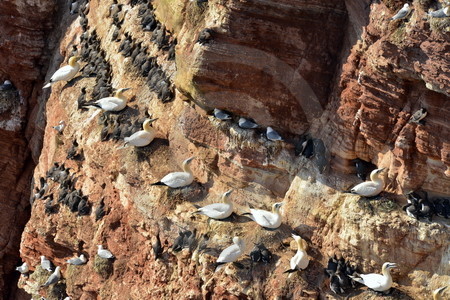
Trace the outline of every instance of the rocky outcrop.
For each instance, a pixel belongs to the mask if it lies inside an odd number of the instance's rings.
[[[156,22],[150,31],[144,30],[145,1],[121,1],[123,13],[109,14],[111,2],[90,0],[86,18],[76,15],[65,31],[50,65],[51,73],[58,68],[60,54],[70,53],[77,44],[85,66],[99,57],[104,70],[95,70],[97,77],[83,70],[71,82],[54,84],[46,102],[47,121],[42,150],[34,176],[36,183],[57,162],[70,168],[71,180],[48,178],[50,200],[36,200],[22,238],[21,255],[34,272],[29,278],[21,277],[18,285],[32,295],[59,298],[68,295],[75,299],[149,299],[158,297],[221,298],[245,299],[268,298],[322,299],[335,297],[323,272],[328,257],[335,254],[358,266],[361,272],[378,271],[385,260],[395,262],[393,298],[428,299],[432,290],[449,281],[449,241],[448,220],[438,218],[429,223],[410,218],[400,208],[405,202],[402,192],[423,188],[431,195],[449,195],[447,113],[448,63],[444,49],[448,46],[446,20],[423,20],[427,6],[415,0],[414,11],[404,20],[387,20],[403,5],[398,1],[307,1],[174,1],[154,0],[152,4]],[[273,231],[262,229],[241,215],[226,221],[215,221],[194,213],[195,206],[217,201],[221,194],[230,188],[234,189],[232,200],[238,215],[248,211],[248,206],[269,209],[273,203],[283,201],[283,226]],[[378,200],[367,200],[341,192],[358,182],[352,162],[357,157],[388,169],[386,190]],[[240,267],[229,265],[216,272],[214,262],[220,251],[231,244],[232,237],[237,235],[245,239],[247,255],[256,243],[264,243],[275,256],[269,264],[253,263],[243,255]],[[98,99],[99,81],[107,88],[131,87],[128,106],[123,112],[107,114],[78,107],[77,99],[85,87],[87,100]],[[173,190],[151,185],[169,172],[179,170],[181,162],[191,156],[197,156],[192,164],[196,182],[187,188]],[[289,276],[284,273],[296,248],[289,247],[293,230],[307,241],[311,263],[305,271]],[[159,118],[152,124],[158,133],[151,145],[141,148],[123,147],[123,136],[137,130],[148,115]],[[38,267],[40,255],[44,255],[63,268],[60,285],[43,289],[39,287],[48,275]],[[123,50],[126,39],[141,46],[153,67],[145,74]],[[179,231],[195,231],[197,242],[178,253],[172,248]],[[66,183],[92,208],[90,214],[81,214],[73,201],[62,196]],[[316,154],[310,158],[296,155],[305,138],[313,138]],[[235,123],[239,116],[252,118],[263,127],[256,130],[243,130]],[[217,106],[234,114],[233,121],[219,121],[208,113]],[[269,142],[264,136],[265,126],[272,126],[284,136],[285,142]],[[409,117],[422,106],[428,110],[425,124],[409,123]],[[89,258],[84,266],[68,266],[64,261],[80,252]],[[117,257],[112,261],[102,260],[95,254],[100,243]],[[83,56],[85,36],[90,43],[99,45],[94,54]],[[159,236],[164,251],[157,260],[151,248]],[[352,299],[376,298],[369,291],[349,293]],[[59,134],[52,127],[62,120],[66,120],[67,127]],[[67,155],[77,141],[79,156]],[[96,212],[102,201],[105,213],[101,218]],[[62,18],[68,17],[69,11],[59,11]],[[175,44],[175,62],[170,56]]]
[[[6,80],[12,81],[13,86],[10,90],[0,90],[0,162],[1,170],[0,193],[1,228],[0,239],[0,284],[1,298],[6,299],[16,290],[15,283],[17,279],[14,268],[19,259],[19,247],[21,234],[30,214],[30,182],[33,170],[42,146],[43,133],[40,129],[45,122],[42,114],[44,109],[43,105],[38,104],[37,95],[40,88],[34,85],[40,80],[43,65],[47,64],[46,57],[42,54],[47,42],[46,35],[50,30],[52,23],[51,15],[55,12],[55,1],[34,1],[6,0],[0,2],[0,54],[3,59],[0,68],[0,78],[1,84]],[[16,292],[15,299],[20,299],[22,292]]]

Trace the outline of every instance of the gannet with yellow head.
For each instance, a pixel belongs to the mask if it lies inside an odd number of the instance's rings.
[[[384,168],[379,168],[381,169],[376,169],[371,172],[370,177],[371,180],[359,184],[352,188],[350,191],[352,193],[367,197],[372,197],[377,195],[383,190],[384,186],[384,178],[380,175],[384,170]]]
[[[69,64],[57,70],[52,76],[49,81],[43,88],[43,89],[47,88],[51,86],[56,82],[61,81],[68,81],[70,80],[76,75],[80,68],[80,66],[78,62],[79,58],[78,56],[73,56],[69,58]]]
[[[143,130],[136,132],[129,137],[124,137],[125,145],[132,145],[136,147],[143,147],[149,145],[153,140],[156,134],[156,130],[150,125],[158,118],[153,118],[155,119],[146,119],[143,124]]]
[[[177,188],[184,187],[190,185],[193,181],[194,177],[189,165],[190,165],[191,161],[196,157],[191,157],[187,159],[182,163],[183,172],[174,172],[170,173],[165,176],[159,181],[151,185],[164,185],[168,186],[172,188]]]
[[[245,214],[242,214],[247,216],[260,225],[265,228],[274,229],[278,228],[281,224],[282,219],[281,216],[280,211],[279,213],[280,208],[283,204],[284,203],[280,202],[278,203],[273,204],[272,208],[272,212],[266,211],[267,210],[254,209],[250,209],[250,213],[243,213]]]
[[[233,239],[234,244],[228,247],[221,252],[216,262],[218,265],[223,264],[230,262],[235,262],[242,254],[244,250],[245,246],[245,244],[243,240],[239,237],[235,236]]]
[[[366,274],[360,274],[357,276],[349,276],[354,280],[362,284],[375,291],[382,292],[388,291],[392,287],[393,280],[390,273],[390,269],[398,267],[396,263],[385,262],[382,267],[382,275],[374,273]]]
[[[107,97],[88,103],[82,106],[89,106],[99,108],[105,111],[120,111],[124,109],[126,107],[128,99],[123,95],[123,91],[124,92],[130,89],[131,88],[121,88],[117,90],[116,91],[112,97]]]
[[[309,264],[309,259],[306,251],[307,245],[306,241],[301,238],[300,236],[293,234],[292,235],[292,236],[296,242],[298,247],[296,254],[291,258],[290,263],[290,269],[284,272],[285,273],[290,273],[294,272],[298,270],[303,270],[307,268]]]
[[[210,204],[198,209],[196,212],[197,213],[205,215],[213,219],[224,219],[228,217],[232,214],[233,210],[233,204],[230,200],[229,202],[229,197],[233,190],[229,190],[223,194],[221,198],[223,202],[224,203],[216,203]]]

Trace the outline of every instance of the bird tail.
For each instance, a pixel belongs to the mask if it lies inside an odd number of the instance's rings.
[[[96,108],[100,108],[101,110],[101,106],[98,104],[94,102],[88,102],[84,104],[83,103],[82,107],[87,108],[92,107]]]
[[[42,89],[45,89],[51,87],[52,83],[53,82],[49,82],[45,85],[44,85]]]
[[[291,274],[289,273],[293,273],[297,271],[297,269],[289,269],[285,271],[284,270],[283,274],[287,273]]]
[[[362,284],[364,284],[363,279],[355,276],[349,275],[348,275],[352,280],[358,282]]]
[[[166,186],[166,184],[160,181],[159,181],[155,183],[150,184],[153,185],[161,185]]]

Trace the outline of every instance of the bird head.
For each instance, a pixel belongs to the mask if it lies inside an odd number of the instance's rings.
[[[146,119],[143,124],[143,126],[144,130],[147,126],[150,126],[150,124],[158,119],[159,118],[155,118],[151,119]]]
[[[197,157],[194,156],[192,157],[191,157],[185,160],[184,163],[185,164],[190,164],[192,161],[193,160]]]
[[[70,57],[68,62],[70,66],[74,67],[77,62],[80,58],[79,56],[74,56]]]
[[[98,250],[102,250],[103,248],[103,246],[101,245],[97,245],[98,249]]]
[[[278,212],[282,205],[283,207],[284,203],[283,202],[279,202],[274,204],[273,203],[273,207],[272,211],[274,212]]]
[[[231,189],[227,191],[222,195],[225,197],[229,197],[233,191],[233,189]]]
[[[441,295],[443,291],[448,287],[446,286],[439,288],[433,291],[433,299],[436,300],[442,299]]]
[[[233,238],[233,243],[239,246],[239,248],[243,248],[244,246],[244,242],[240,237],[236,236],[234,237]]]
[[[383,265],[383,269],[389,270],[393,268],[397,268],[398,267],[396,263],[385,262]]]

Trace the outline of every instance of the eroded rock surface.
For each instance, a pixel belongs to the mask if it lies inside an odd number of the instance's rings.
[[[91,215],[81,216],[57,200],[62,185],[49,178],[49,193],[55,196],[56,213],[46,213],[46,199],[33,202],[31,218],[22,236],[21,256],[35,272],[42,254],[62,268],[64,292],[76,299],[146,299],[166,297],[254,299],[263,298],[328,299],[338,298],[329,288],[323,270],[329,256],[336,254],[357,265],[361,272],[378,272],[384,261],[395,261],[393,299],[428,299],[432,290],[446,284],[449,279],[449,221],[439,217],[428,223],[410,218],[400,208],[406,201],[401,193],[421,188],[433,195],[449,195],[448,158],[448,51],[448,20],[422,20],[429,5],[414,0],[414,12],[404,20],[388,20],[403,4],[399,1],[336,1],[325,4],[321,1],[210,1],[199,4],[195,1],[152,1],[156,20],[166,28],[165,36],[142,30],[141,1],[119,1],[127,13],[114,19],[108,12],[112,1],[91,1],[87,18],[90,35],[95,28],[99,49],[111,70],[107,81],[113,88],[130,87],[128,107],[122,113],[105,115],[93,109],[78,109],[77,101],[82,88],[86,88],[87,100],[91,100],[99,78],[78,75],[72,82],[54,84],[46,102],[47,121],[42,150],[34,176],[36,182],[57,162],[65,164],[76,179],[73,188],[80,191],[92,206]],[[231,188],[235,189],[231,197],[238,215],[248,211],[248,206],[269,209],[274,202],[284,201],[283,225],[274,232],[263,229],[243,216],[234,216],[231,220],[215,221],[194,213],[195,206],[216,202],[222,193]],[[367,200],[341,192],[360,182],[350,161],[357,157],[388,168],[386,191],[379,200]],[[246,241],[249,254],[254,243],[263,242],[275,256],[270,264],[251,264],[249,257],[242,257],[243,268],[230,265],[215,273],[214,260],[236,234]],[[164,78],[158,88],[136,68],[131,57],[124,57],[118,49],[127,36],[144,47]],[[58,13],[70,20],[54,53],[47,79],[74,45],[81,45],[83,17],[76,15],[71,18],[66,7]],[[158,133],[155,140],[145,148],[123,147],[123,133],[116,130],[119,123],[136,129],[148,115],[160,118],[152,124]],[[151,185],[169,172],[179,171],[182,160],[195,155],[192,167],[196,180],[190,187],[176,190]],[[293,230],[307,241],[311,264],[304,272],[290,276],[283,274],[296,250],[290,246]],[[177,252],[171,249],[179,231],[195,230],[199,245]],[[19,286],[32,295],[50,297],[55,290],[38,288],[41,276],[20,279]],[[309,159],[295,154],[306,133],[322,151]],[[263,128],[254,130],[242,130],[236,123],[238,116],[253,118]],[[232,121],[220,121],[208,114],[216,106],[235,114]],[[270,142],[264,136],[266,126],[272,126],[284,136],[286,142]],[[429,111],[424,124],[408,123],[410,116],[422,106]],[[67,266],[64,260],[84,252],[90,261],[84,266]],[[100,261],[95,255],[100,243],[117,257],[111,262]],[[83,159],[68,159],[67,154],[76,139]],[[163,249],[162,257],[155,259],[152,248],[158,233]],[[173,101],[163,101],[162,86],[175,87]],[[372,293],[361,291],[348,294],[353,299],[377,298]],[[212,29],[211,38],[202,44],[196,42],[204,28]],[[95,210],[103,199],[105,216],[96,219]],[[65,119],[67,126],[60,135],[52,127]],[[171,60],[170,49],[176,42],[175,61]],[[119,25],[117,41],[113,37]]]

